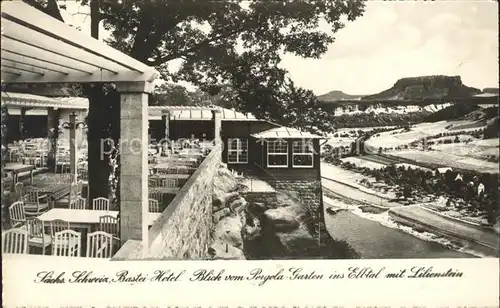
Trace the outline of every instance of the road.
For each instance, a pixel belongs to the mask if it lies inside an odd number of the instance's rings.
[[[322,183],[323,187],[337,194],[339,194],[347,198],[355,200],[364,201],[374,205],[384,207],[388,209],[392,207],[402,206],[402,204],[395,202],[388,202],[388,200],[369,193],[364,192],[358,189],[324,177],[322,177]]]
[[[436,230],[461,238],[473,241],[497,251],[498,254],[499,244],[499,235],[493,231],[487,230],[483,228],[454,220],[454,219],[445,217],[417,205],[412,205],[403,207],[393,208],[388,211],[393,216],[400,217],[429,227]]]
[[[440,214],[417,205],[406,206],[397,202],[388,202],[388,200],[366,192],[362,191],[355,187],[328,178],[336,176],[330,171],[327,176],[322,176],[322,185],[325,190],[349,199],[361,201],[359,202],[371,204],[382,209],[388,209],[391,216],[397,221],[402,219],[424,226],[431,232],[436,231],[444,236],[448,235],[468,240],[476,243],[487,248],[491,251],[495,252],[494,255],[498,255],[499,245],[499,241],[498,234],[491,230],[476,226],[441,215]]]

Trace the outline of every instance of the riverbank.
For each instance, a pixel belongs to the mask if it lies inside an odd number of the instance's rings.
[[[323,179],[323,183],[325,194],[325,210],[332,206],[343,208],[357,208],[365,218],[380,222],[391,228],[399,228],[405,232],[424,240],[429,240],[436,241],[447,247],[452,247],[457,250],[469,251],[478,256],[498,256],[498,235],[493,231],[480,227],[471,225],[465,222],[454,220],[417,205],[407,206],[394,202],[380,201],[377,197],[330,180]],[[398,224],[408,226],[405,228],[398,227]],[[328,217],[329,213],[327,212],[324,217]],[[440,239],[433,235],[437,235],[443,239]],[[349,204],[352,206],[345,206]]]
[[[478,251],[488,256],[499,257],[499,241],[498,234],[494,231],[449,218],[443,215],[440,215],[422,207],[417,205],[404,207],[393,208],[388,211],[391,218],[397,222],[415,228],[422,228],[429,232],[431,232],[461,243],[467,249]]]
[[[363,259],[389,259],[412,258],[470,258],[475,256],[469,252],[464,252],[448,240],[422,230],[415,230],[407,226],[404,226],[393,221],[386,211],[375,213],[362,210],[357,202],[340,197],[331,198],[324,196],[325,208],[325,224],[328,232],[333,239],[345,241],[359,253]],[[335,214],[330,214],[327,209],[331,207],[336,207]]]

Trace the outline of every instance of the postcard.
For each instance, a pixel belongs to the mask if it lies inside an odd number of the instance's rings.
[[[28,0],[2,2],[1,88],[2,132],[2,273],[3,307],[494,307],[499,304],[499,173],[498,2],[491,1],[236,1]]]

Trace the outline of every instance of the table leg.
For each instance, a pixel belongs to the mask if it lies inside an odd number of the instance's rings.
[[[33,185],[33,170],[31,170],[30,173],[30,184]]]

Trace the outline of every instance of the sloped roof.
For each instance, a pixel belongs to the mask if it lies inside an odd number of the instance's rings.
[[[1,65],[1,78],[3,83],[80,83],[103,82],[131,82],[142,81],[151,82],[160,75],[156,70],[92,37],[85,34],[21,1],[1,1],[2,42]]]
[[[500,95],[497,93],[483,93],[475,95],[472,97],[497,97]]]
[[[49,97],[30,94],[23,93],[5,92],[1,92],[1,105],[7,105],[13,107],[20,107],[43,108],[49,107],[71,109],[88,109],[89,104],[87,98],[77,97]]]
[[[273,128],[256,134],[252,134],[252,138],[253,137],[260,139],[323,139],[324,137],[306,132],[304,132],[294,128],[284,127],[276,127],[278,128]]]
[[[148,106],[150,120],[151,119],[161,119],[163,112],[169,112],[171,120],[212,120],[212,113],[214,110],[221,112],[221,120],[226,121],[259,121],[256,117],[249,113],[245,114],[237,111],[219,107],[207,107],[185,106]]]

